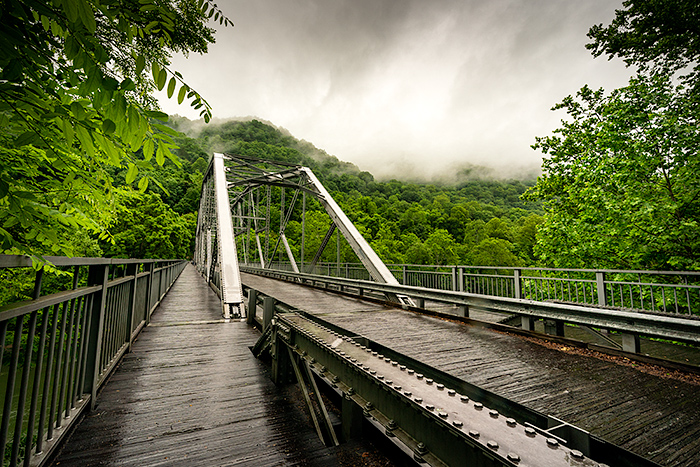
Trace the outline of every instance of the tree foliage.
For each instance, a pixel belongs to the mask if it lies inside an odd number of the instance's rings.
[[[588,35],[595,41],[588,46],[596,56],[604,53],[621,58],[640,69],[627,86],[607,93],[584,86],[575,97],[570,96],[553,108],[566,110],[568,117],[552,136],[539,138],[533,147],[544,152],[543,174],[527,197],[544,201],[545,221],[540,228],[535,251],[546,264],[564,267],[597,267],[651,269],[700,269],[700,185],[698,177],[700,173],[700,89],[697,84],[697,60],[700,55],[697,1],[629,0],[608,27],[594,26]]]
[[[188,99],[209,121],[210,109],[207,103],[185,83],[179,73],[167,68],[172,51],[204,53],[213,38],[213,30],[205,25],[210,17],[226,24],[230,23],[209,0],[12,0],[3,2],[0,11],[0,190],[0,244],[3,250],[39,255],[49,253],[70,255],[74,252],[70,232],[75,229],[86,229],[107,238],[105,213],[113,187],[109,167],[128,167],[125,181],[130,184],[137,181],[142,192],[146,189],[150,179],[146,173],[153,157],[160,166],[167,159],[178,161],[172,154],[174,131],[160,122],[168,117],[157,110],[150,91],[167,87],[168,96],[173,96],[179,86],[178,101]],[[133,154],[142,148],[143,160]]]

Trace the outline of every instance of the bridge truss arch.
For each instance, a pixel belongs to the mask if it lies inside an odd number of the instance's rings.
[[[223,315],[227,318],[244,316],[245,311],[238,263],[268,268],[272,265],[276,256],[284,250],[292,270],[297,273],[314,268],[337,229],[374,281],[398,286],[397,280],[311,170],[300,165],[230,154],[214,153],[203,182],[198,219],[194,260],[196,267],[222,299]],[[318,202],[331,220],[330,226],[310,262],[306,262],[306,217],[308,196]],[[301,261],[297,261],[286,234],[291,218],[299,218],[301,223],[300,238],[293,239],[298,247]],[[401,304],[412,305],[411,299],[404,295],[388,293],[386,299]]]

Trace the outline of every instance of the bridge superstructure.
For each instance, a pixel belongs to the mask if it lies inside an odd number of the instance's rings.
[[[214,153],[204,178],[197,228],[194,262],[222,299],[223,314],[226,318],[245,316],[245,305],[240,283],[239,262],[245,264],[256,263],[261,268],[269,268],[280,249],[284,248],[292,270],[298,272],[304,268],[305,226],[307,195],[319,202],[332,222],[308,267],[313,269],[328,245],[336,229],[342,234],[372,279],[380,283],[398,285],[398,281],[332,197],[309,167],[277,161],[264,160],[238,155]],[[301,264],[298,265],[287,238],[286,229],[292,216],[299,207],[301,200]],[[408,296],[387,292],[387,298],[399,304],[414,305]],[[279,219],[272,220],[273,188]],[[279,228],[273,231],[273,224]]]

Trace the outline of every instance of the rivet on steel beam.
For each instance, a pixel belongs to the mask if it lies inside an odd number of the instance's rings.
[[[405,371],[406,370],[406,366],[404,365],[400,365],[399,367],[401,371]]]
[[[393,430],[397,429],[398,427],[397,423],[392,419],[391,418],[387,424],[385,431],[386,435],[390,437],[391,437],[395,436],[393,432]]]
[[[507,418],[506,421],[507,426],[511,427],[515,427],[517,424],[516,420],[512,418]]]
[[[385,382],[387,385],[391,385],[393,382],[392,380],[385,380]]]
[[[491,410],[490,409],[489,414],[492,418],[498,418],[499,416],[499,412],[496,410]]]
[[[421,379],[423,379],[424,375],[419,373],[417,373],[416,376],[416,378],[420,380]]]
[[[439,411],[438,414],[441,418],[446,418],[448,417],[448,413],[447,412]]]
[[[332,379],[332,382],[336,383],[340,381],[340,378],[336,375],[334,375]]]
[[[477,410],[482,410],[483,408],[483,404],[478,402],[475,402],[474,404],[474,408]]]
[[[559,443],[555,438],[547,438],[546,442],[549,447],[556,448],[558,447]]]
[[[582,460],[584,459],[584,455],[581,451],[575,450],[571,450],[570,453],[572,458],[576,459],[577,460]]]
[[[310,360],[310,363],[313,364],[316,362],[315,358],[312,357]]]
[[[456,420],[455,419],[452,423],[454,426],[459,428],[463,427],[463,422]]]
[[[397,366],[398,364],[399,363],[395,361],[391,361],[392,366]]]
[[[535,437],[537,433],[535,429],[531,427],[526,427],[525,430],[526,435],[530,437]]]
[[[319,373],[325,373],[327,369],[325,366],[321,366],[319,370]]]
[[[408,397],[411,397],[412,396],[412,392],[408,391],[404,391],[404,395]]]
[[[497,442],[492,440],[487,442],[487,446],[491,449],[496,450],[498,450],[499,446]]]
[[[510,452],[510,453],[507,454],[507,459],[511,461],[512,462],[520,462],[520,457],[518,454]]]
[[[408,369],[407,372],[410,375],[412,375],[416,372],[412,369]]]
[[[460,400],[464,403],[468,403],[469,401],[469,397],[465,395],[460,395]]]
[[[351,387],[349,387],[346,392],[346,393],[347,396],[351,396],[355,394],[355,392],[353,388]]]
[[[401,391],[402,387],[400,385],[396,385],[395,387],[394,385],[394,389],[398,391]]]
[[[367,365],[363,365],[363,369],[365,370],[369,370],[370,367]]]
[[[340,351],[340,353],[343,357],[344,356],[347,354],[343,351]]]
[[[389,363],[390,361],[391,363],[391,359],[387,357],[388,358],[384,358],[385,362]]]
[[[378,373],[377,378],[381,380],[384,379],[384,375],[379,374]]]
[[[374,406],[373,406],[372,402],[369,401],[365,404],[364,409],[368,411],[373,410]]]
[[[419,404],[420,404],[424,401],[423,400],[421,397],[418,397],[414,398],[414,401]]]
[[[366,346],[362,345],[359,347],[363,350],[366,350]]]
[[[477,439],[480,437],[480,432],[475,430],[470,430],[469,433],[470,436]]]
[[[426,404],[425,408],[431,411],[435,409],[434,405],[430,404]]]
[[[361,344],[357,342],[355,344],[356,347],[361,347]]]
[[[376,373],[376,370],[370,370],[370,374],[375,375],[376,375],[377,371]]]
[[[378,353],[373,351],[372,354],[374,356],[378,356]]]
[[[452,389],[448,389],[448,395],[453,396],[457,395],[456,394],[456,391]]]
[[[424,443],[420,442],[419,442],[416,447],[415,451],[414,452],[414,460],[415,460],[420,463],[424,463],[425,462],[422,456],[423,456],[428,453],[428,451]]]
[[[438,390],[444,390],[445,387],[444,384],[437,384],[436,386]]]
[[[356,363],[357,361],[357,359],[356,358],[352,358],[350,359],[352,363]]]
[[[381,359],[384,359],[384,355],[380,354],[378,354],[377,357]]]
[[[426,382],[428,385],[432,385],[433,384],[433,380],[429,378],[427,380],[426,378]]]
[[[302,351],[301,355],[304,356],[308,355],[307,351],[303,350],[305,351]]]

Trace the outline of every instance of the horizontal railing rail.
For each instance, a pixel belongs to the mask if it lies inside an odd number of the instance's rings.
[[[6,304],[0,308],[0,359],[2,366],[0,377],[0,405],[3,411],[0,426],[0,445],[3,455],[3,465],[15,466],[21,463],[25,466],[43,465],[80,414],[88,407],[94,407],[97,391],[132,343],[186,264],[180,260],[161,260],[45,257],[59,272],[55,277],[64,278],[43,286],[48,295],[42,295],[42,287],[46,275],[43,266],[32,270],[32,259],[22,256],[0,255],[0,271],[10,268],[22,268],[35,275],[32,299]],[[65,290],[57,290],[57,283],[64,283]]]
[[[521,298],[539,301],[554,301],[574,304],[604,306],[628,310],[673,314],[700,315],[700,272],[585,269],[489,267],[481,266],[456,266],[389,264],[388,268],[402,285],[406,285],[510,298]],[[372,280],[360,263],[332,263],[319,263],[312,267],[307,265],[302,269],[305,273],[352,279]],[[272,269],[292,271],[291,263],[279,262],[271,264]]]
[[[518,298],[499,297],[413,286],[398,286],[367,281],[289,272],[285,271],[247,267],[241,267],[242,271],[279,279],[337,290],[342,292],[351,291],[362,295],[368,292],[403,294],[416,299],[450,303],[463,308],[463,316],[468,316],[468,307],[476,307],[492,311],[509,313],[527,319],[541,319],[617,331],[624,335],[637,336],[641,335],[700,345],[700,319],[694,316],[682,315],[663,315],[611,309],[602,307]]]

